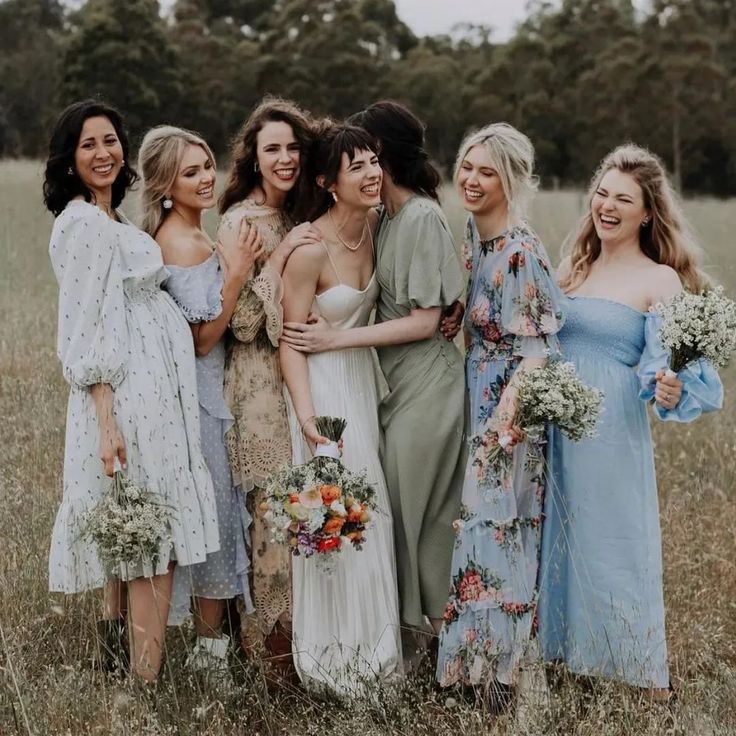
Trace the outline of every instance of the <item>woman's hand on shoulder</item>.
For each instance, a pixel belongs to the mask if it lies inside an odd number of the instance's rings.
[[[250,275],[256,262],[263,252],[263,243],[257,226],[249,222],[246,217],[241,217],[236,238],[229,237],[218,239],[216,247],[224,273],[226,279],[236,281],[243,285]]]
[[[288,259],[296,249],[304,245],[315,244],[321,242],[323,235],[320,230],[316,226],[309,222],[304,222],[291,229],[284,238],[274,250],[269,259],[271,265],[281,273],[283,270]]]

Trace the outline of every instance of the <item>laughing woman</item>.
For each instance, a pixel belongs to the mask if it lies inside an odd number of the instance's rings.
[[[260,503],[265,482],[273,472],[291,461],[291,445],[277,349],[282,327],[282,271],[292,251],[301,245],[318,241],[318,233],[308,222],[292,229],[292,213],[300,191],[301,158],[311,138],[309,119],[294,103],[267,97],[252,113],[236,138],[229,177],[218,204],[222,216],[217,239],[225,249],[234,247],[243,221],[257,227],[264,247],[242,288],[229,321],[233,337],[225,375],[225,396],[235,421],[227,439],[234,481],[248,494],[253,523],[251,530],[252,562],[252,590],[255,614],[244,617],[242,634],[245,647],[281,657],[272,663],[285,665],[290,657],[291,603],[290,551],[282,545],[274,543],[268,525],[263,521]]]
[[[225,443],[225,433],[234,422],[223,397],[226,330],[240,291],[259,253],[260,238],[255,227],[244,225],[237,241],[218,253],[202,227],[202,213],[215,205],[214,190],[216,175],[214,156],[205,142],[193,133],[171,126],[160,126],[149,131],[142,142],[139,154],[139,169],[143,177],[143,228],[158,242],[170,276],[165,285],[191,325],[196,355],[198,393],[203,452],[215,486],[221,549],[205,561],[175,574],[174,621],[187,614],[192,596],[198,640],[188,663],[195,668],[224,671],[229,639],[221,634],[227,599],[241,597],[246,612],[253,612],[249,591],[246,537],[250,521],[239,487],[233,485]]]
[[[589,209],[572,244],[570,256],[560,267],[561,285],[566,293],[568,320],[559,334],[564,357],[574,363],[582,380],[604,392],[604,408],[596,438],[574,444],[552,429],[549,447],[549,486],[546,497],[540,578],[539,637],[546,660],[563,661],[573,673],[615,679],[650,690],[656,698],[669,698],[657,487],[652,444],[645,400],[656,400],[656,415],[663,420],[689,421],[722,405],[722,386],[713,368],[703,360],[679,374],[679,380],[663,374],[669,359],[658,338],[659,317],[649,309],[686,288],[697,293],[707,282],[697,266],[697,254],[659,158],[641,148],[628,144],[609,153],[594,176],[589,196]]]
[[[65,377],[71,385],[67,418],[63,500],[54,525],[50,557],[50,590],[74,593],[104,585],[109,572],[104,569],[94,544],[81,534],[84,516],[108,492],[116,459],[125,468],[128,476],[139,485],[158,491],[169,512],[170,541],[163,541],[154,567],[149,560],[115,570],[114,579],[127,581],[133,668],[140,677],[153,681],[159,670],[174,567],[198,564],[220,548],[212,482],[201,451],[197,387],[191,332],[178,307],[161,286],[167,275],[158,246],[148,235],[130,224],[116,209],[136,177],[127,160],[130,151],[119,113],[104,104],[92,100],[73,104],[60,115],[52,134],[44,184],[45,205],[57,216],[51,237],[50,255],[59,286],[58,353]]]
[[[468,437],[471,453],[467,465],[453,561],[450,594],[440,641],[438,680],[445,686],[459,682],[488,689],[515,685],[521,661],[530,640],[536,602],[536,583],[543,495],[544,448],[542,441],[525,441],[513,450],[514,458],[510,475],[502,479],[487,466],[488,438],[511,431],[521,375],[560,352],[556,334],[561,324],[560,297],[543,244],[523,219],[528,200],[535,188],[533,147],[527,137],[509,125],[502,123],[488,126],[464,140],[457,159],[455,181],[469,218],[465,237],[471,274],[465,323],[467,345],[466,374],[470,408]]]

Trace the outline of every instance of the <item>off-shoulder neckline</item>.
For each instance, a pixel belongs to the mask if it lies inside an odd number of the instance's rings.
[[[183,271],[198,269],[206,265],[210,264],[213,260],[217,258],[217,252],[213,250],[211,254],[204,260],[196,264],[185,266],[174,264],[164,264],[166,268],[170,270],[174,269],[185,270]]]

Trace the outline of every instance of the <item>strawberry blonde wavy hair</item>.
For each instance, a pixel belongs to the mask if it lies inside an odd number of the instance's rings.
[[[559,284],[565,292],[573,290],[586,279],[593,263],[601,254],[601,242],[596,232],[590,205],[604,175],[614,169],[631,176],[642,189],[644,206],[650,213],[650,222],[640,228],[640,246],[643,253],[656,263],[669,266],[676,271],[684,287],[689,291],[698,292],[707,287],[709,283],[707,276],[698,268],[701,253],[668,179],[664,165],[656,155],[641,147],[633,144],[626,144],[616,148],[603,159],[592,179],[588,194],[588,211],[583,217],[577,230],[566,243],[562,251],[569,257],[570,268]]]
[[[191,145],[200,146],[211,160],[213,167],[216,166],[214,155],[206,142],[198,135],[190,131],[170,125],[162,125],[153,128],[146,133],[139,149],[138,165],[143,181],[143,190],[141,194],[142,221],[141,228],[154,238],[170,210],[166,210],[163,206],[164,199],[176,180],[185,151]]]

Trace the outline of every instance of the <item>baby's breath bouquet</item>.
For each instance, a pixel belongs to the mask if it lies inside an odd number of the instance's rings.
[[[367,481],[364,473],[354,473],[346,469],[340,460],[338,444],[347,425],[344,419],[328,417],[316,417],[314,421],[318,432],[330,440],[330,444],[317,446],[315,457],[303,465],[285,467],[271,477],[266,485],[263,505],[264,517],[271,527],[276,540],[289,545],[294,556],[316,556],[322,570],[329,573],[335,554],[339,553],[345,542],[360,550],[365,540],[365,532],[375,510],[375,491]]]
[[[724,295],[723,287],[718,286],[698,294],[682,291],[663,304],[658,304],[654,310],[661,315],[661,325],[659,335],[664,347],[670,351],[670,372],[676,374],[692,363],[704,357],[717,369],[726,365],[736,348],[736,303]]]
[[[110,490],[86,516],[83,531],[97,546],[98,555],[110,574],[127,577],[127,568],[155,570],[161,545],[171,540],[167,507],[159,501],[156,493],[138,485],[127,477],[117,463]]]
[[[566,362],[550,362],[545,365],[523,372],[518,383],[518,398],[515,415],[512,423],[521,441],[529,440],[531,444],[543,440],[546,424],[552,423],[567,437],[575,442],[594,436],[602,404],[602,392],[586,385],[578,378],[574,365]],[[481,435],[475,437],[471,445],[474,452],[473,464],[482,478],[496,477],[505,488],[510,484],[514,458],[507,450],[512,439],[510,435],[500,435],[495,428],[490,427]]]

